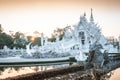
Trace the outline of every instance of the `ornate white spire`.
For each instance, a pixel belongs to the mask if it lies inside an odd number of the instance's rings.
[[[84,11],[84,16],[86,16],[86,13]]]
[[[90,22],[94,22],[93,14],[92,11],[92,7],[91,10]]]
[[[41,33],[41,46],[45,45],[44,44],[44,35],[45,34]]]

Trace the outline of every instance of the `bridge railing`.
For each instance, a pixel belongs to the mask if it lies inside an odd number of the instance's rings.
[[[114,60],[120,60],[120,53],[109,53],[109,57]]]
[[[6,67],[19,66],[39,66],[52,65],[66,64],[72,65],[70,64],[74,64],[72,63],[77,62],[75,58],[76,57],[67,57],[69,58],[59,59],[59,58],[51,60],[49,59],[45,60],[35,59],[32,60],[31,58],[31,60],[27,59],[19,61],[5,61],[1,62],[0,60],[0,67]]]

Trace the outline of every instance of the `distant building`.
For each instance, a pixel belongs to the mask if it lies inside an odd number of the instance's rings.
[[[114,45],[114,46],[118,46],[118,40],[112,36],[110,37],[108,37],[106,38],[108,43]]]

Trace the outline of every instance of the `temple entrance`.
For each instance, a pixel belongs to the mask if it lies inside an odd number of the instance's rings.
[[[85,35],[83,31],[82,31],[80,32],[79,33],[79,37],[81,41],[81,44],[84,45],[85,43]]]

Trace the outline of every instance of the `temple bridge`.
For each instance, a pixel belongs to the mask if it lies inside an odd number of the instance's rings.
[[[61,58],[56,58],[52,59],[54,58],[42,59],[21,59],[23,58],[18,59],[14,58],[16,59],[12,58],[14,59],[3,59],[5,60],[1,59],[0,60],[0,67],[8,67],[21,66],[21,67],[26,66],[46,66],[53,65],[66,64],[70,64],[70,65],[75,62],[76,62],[75,58],[73,57],[65,57]]]
[[[35,73],[29,74],[24,75],[10,78],[6,78],[5,80],[38,80],[45,79],[54,80],[58,78],[58,76],[63,80],[66,78],[66,79],[70,79],[71,78],[67,76],[72,75],[74,75],[73,78],[74,79],[78,79],[79,77],[79,80],[86,80],[86,78],[90,80],[93,80],[92,77],[93,79],[93,74],[94,76],[94,80],[100,80],[101,80],[101,76],[103,76],[110,72],[120,67],[120,53],[110,53],[109,55],[110,61],[104,65],[102,66],[104,67],[100,68],[97,69],[93,67],[88,68],[84,68],[86,67],[80,64],[81,65],[73,65],[66,67],[54,69],[49,70]],[[68,62],[68,64],[71,60],[71,62],[75,62],[74,58],[69,58],[67,59],[61,60],[49,62],[50,61],[46,62],[45,63],[46,64],[59,63]],[[22,63],[17,63],[13,64],[9,63],[7,64],[2,63],[2,65],[0,62],[0,65],[5,66],[9,64],[10,66],[15,65],[20,66],[18,65],[22,66],[24,64],[25,66],[25,63],[27,67],[28,63],[29,63],[30,66],[30,62],[25,62],[24,61],[22,65]],[[37,62],[33,61],[35,62],[31,63],[36,65],[36,63],[41,65],[41,62]],[[87,72],[88,70],[90,73],[90,74]],[[75,77],[74,76],[78,75],[79,76]],[[64,79],[62,79],[63,77],[61,76],[64,76]],[[43,65],[44,62],[42,62]],[[86,72],[88,73],[85,73]],[[83,76],[84,75],[86,76]]]

